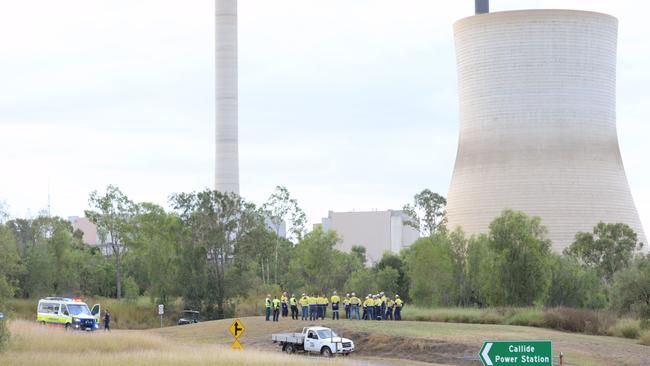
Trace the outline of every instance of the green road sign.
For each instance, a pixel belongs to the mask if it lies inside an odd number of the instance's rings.
[[[552,341],[485,341],[479,353],[479,356],[484,366],[553,366],[552,361]]]

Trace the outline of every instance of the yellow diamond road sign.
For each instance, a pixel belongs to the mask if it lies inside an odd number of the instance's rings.
[[[245,330],[245,328],[243,324],[239,319],[235,319],[229,329],[232,334],[235,338],[235,343],[232,344],[234,349],[236,343],[239,344],[237,340]],[[241,348],[241,345],[239,345],[238,348]]]
[[[238,350],[243,350],[243,348],[240,342],[236,339],[235,340],[231,345],[231,349]]]

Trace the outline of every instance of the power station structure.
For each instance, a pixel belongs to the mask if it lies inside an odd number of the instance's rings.
[[[237,0],[215,0],[215,34],[216,52],[215,56],[216,70],[216,121],[215,140],[216,144],[215,167],[215,190],[223,192],[230,192],[239,194],[238,125],[238,55],[237,32]]]
[[[459,91],[460,127],[457,155],[448,197],[447,215],[449,228],[462,227],[467,234],[487,233],[489,223],[507,207],[541,217],[555,250],[559,252],[572,243],[577,232],[591,232],[598,222],[624,223],[633,228],[642,242],[647,243],[628,184],[619,149],[616,126],[616,75],[617,19],[605,14],[585,11],[563,10],[526,10],[489,13],[487,1],[477,0],[476,15],[456,21],[454,29]]]

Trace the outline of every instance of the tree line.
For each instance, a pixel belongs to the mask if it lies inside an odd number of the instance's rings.
[[[181,297],[185,307],[201,311],[208,319],[233,316],[238,303],[259,303],[266,292],[342,292],[398,294],[408,302],[423,306],[563,306],[581,308],[610,308],[650,318],[650,257],[640,254],[641,244],[633,230],[624,224],[599,223],[592,232],[576,234],[574,243],[561,254],[553,253],[541,219],[507,209],[493,220],[487,234],[468,237],[459,229],[447,231],[444,218],[445,198],[428,190],[418,193],[405,210],[411,219],[408,223],[421,231],[423,237],[399,253],[385,253],[378,263],[368,267],[364,248],[356,245],[349,254],[337,250],[338,234],[316,227],[310,231],[305,230],[306,216],[285,187],[277,187],[267,202],[258,206],[236,195],[208,190],[171,195],[168,210],[156,204],[132,202],[118,187],[108,186],[104,193],[91,193],[86,216],[96,225],[105,249],[84,245],[81,231],[74,231],[70,223],[62,218],[42,216],[32,219],[10,219],[0,214],[0,311],[4,308],[3,300],[10,297],[35,298],[46,296],[100,296],[133,299],[146,294],[155,302],[167,304]],[[286,238],[280,235],[282,223],[287,223]]]

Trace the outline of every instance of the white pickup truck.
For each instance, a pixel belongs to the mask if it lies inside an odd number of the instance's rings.
[[[337,354],[349,355],[355,348],[354,344],[350,339],[342,338],[329,328],[316,326],[304,327],[302,333],[284,333],[272,334],[272,339],[274,343],[279,343],[285,353],[304,352],[316,352],[327,357],[331,357]]]

